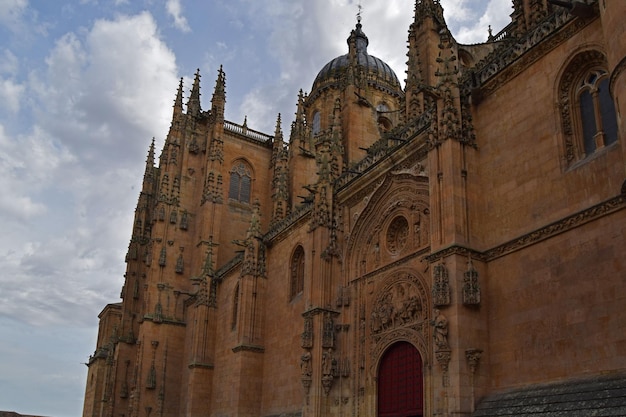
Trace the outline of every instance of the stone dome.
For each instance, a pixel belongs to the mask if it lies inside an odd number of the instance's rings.
[[[356,65],[362,69],[367,78],[367,83],[390,91],[396,93],[402,90],[401,85],[395,73],[388,64],[378,58],[367,53],[368,39],[361,29],[362,25],[358,22],[355,28],[351,33],[347,41],[349,46],[349,53],[335,58],[330,61],[320,70],[313,83],[311,90],[311,97],[315,95],[325,88],[336,86],[344,79],[350,66],[352,52],[356,56]],[[354,53],[351,48],[355,48]]]

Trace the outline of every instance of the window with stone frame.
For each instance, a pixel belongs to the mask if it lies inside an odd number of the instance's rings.
[[[603,148],[617,141],[617,119],[614,103],[609,90],[609,75],[605,56],[599,51],[591,50],[582,52],[575,56],[568,65],[560,81],[558,102],[560,111],[564,141],[564,157],[567,168],[577,161],[582,160]]]
[[[244,203],[250,203],[251,194],[252,174],[249,166],[245,161],[240,160],[235,162],[235,163],[230,171],[229,199]]]
[[[314,135],[318,135],[321,131],[321,116],[320,112],[316,110],[313,114],[312,119],[312,134]]]
[[[302,246],[298,246],[295,250],[293,254],[291,259],[290,270],[290,299],[292,299],[299,294],[303,292],[304,287],[305,255],[304,250]]]

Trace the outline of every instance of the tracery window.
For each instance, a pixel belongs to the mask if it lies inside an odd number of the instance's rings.
[[[617,141],[617,120],[614,102],[609,91],[609,74],[606,68],[606,59],[601,52],[592,50],[580,53],[569,63],[561,79],[559,87],[559,102],[564,140],[564,149],[566,165],[568,166],[591,155],[600,149]]]
[[[233,166],[230,172],[229,199],[235,200],[244,203],[250,203],[252,175],[250,167],[243,161],[237,161]]]
[[[298,246],[294,252],[292,256],[290,267],[290,299],[292,299],[299,294],[303,292],[304,286],[304,274],[305,254],[302,246]]]
[[[597,149],[615,142],[617,139],[617,130],[616,115],[613,100],[609,92],[609,80],[608,73],[603,69],[599,68],[590,70],[582,80],[579,86],[578,93],[583,136],[583,140],[585,155],[589,155]]]

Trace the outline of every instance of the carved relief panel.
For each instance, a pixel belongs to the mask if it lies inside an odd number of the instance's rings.
[[[376,360],[382,353],[386,346],[395,341],[402,340],[408,341],[415,345],[426,360],[428,356],[428,344],[430,328],[429,324],[430,316],[428,291],[425,282],[415,271],[398,271],[387,277],[382,285],[377,285],[378,289],[374,291],[367,301],[368,307],[363,309],[367,311],[364,324],[359,331],[367,333],[359,338],[363,341],[367,340],[367,346],[362,346],[364,355],[367,351],[369,367],[375,366]]]

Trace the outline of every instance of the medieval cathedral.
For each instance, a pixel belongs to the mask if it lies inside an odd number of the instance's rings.
[[[367,53],[369,41],[359,20],[347,39],[347,52],[322,66],[308,93],[298,94],[295,119],[286,136],[278,116],[274,133],[263,133],[224,119],[227,76],[219,69],[208,111],[201,108],[199,73],[184,106],[182,80],[176,96],[171,125],[157,164],[154,143],[150,146],[127,254],[122,302],[107,305],[101,313],[96,351],[89,359],[83,417],[519,416],[626,416],[626,23],[626,3],[622,0],[513,0],[510,24],[482,44],[462,45],[449,32],[439,0],[417,0],[409,29],[405,88],[388,64]]]

